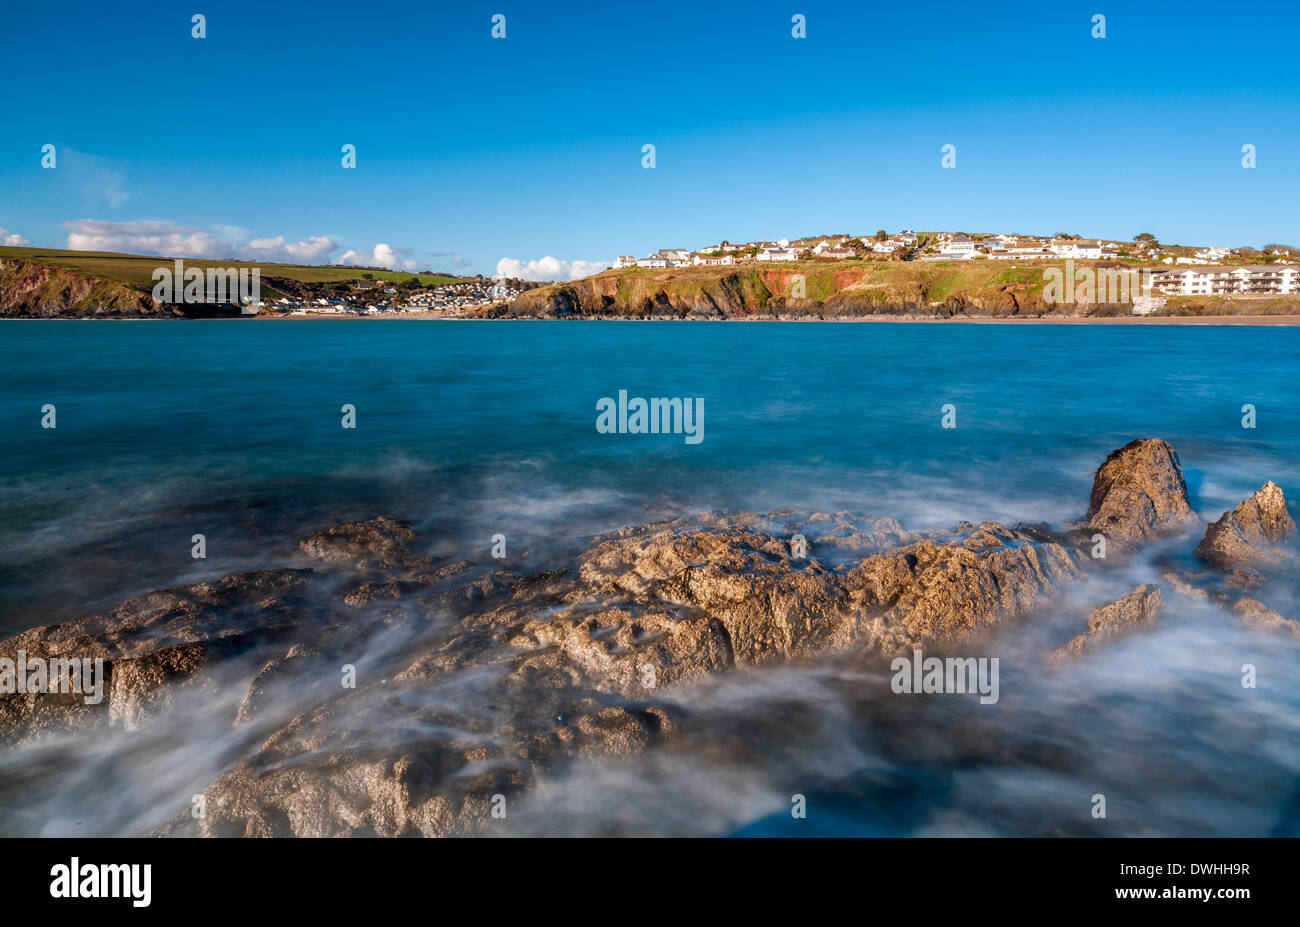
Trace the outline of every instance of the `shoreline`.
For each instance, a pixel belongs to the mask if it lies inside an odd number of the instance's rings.
[[[651,323],[657,322],[806,324],[831,323],[1008,324],[1013,325],[1041,324],[1194,325],[1235,325],[1290,326],[1300,325],[1300,315],[1166,316],[1068,317],[1013,318],[975,317],[945,318],[875,316],[838,319],[729,318],[725,319],[639,318],[596,317],[581,319],[563,319],[532,317],[488,318],[465,318],[423,313],[404,313],[385,316],[352,316],[322,315],[222,317],[184,319],[170,318],[44,318],[0,317],[1,322],[188,322],[301,321],[324,322],[398,321],[477,322],[628,322]]]

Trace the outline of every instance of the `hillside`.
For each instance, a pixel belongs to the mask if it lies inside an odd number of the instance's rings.
[[[151,298],[155,268],[170,267],[174,258],[106,252],[87,252],[25,247],[0,247],[0,317],[68,318],[113,317],[178,318],[217,314],[217,307],[157,306]],[[455,282],[459,278],[437,274],[417,274],[357,267],[321,266],[195,259],[184,258],[186,267],[259,268],[263,299],[314,293],[367,278],[378,281],[401,282],[415,277],[424,287]]]
[[[493,311],[497,317],[561,318],[826,319],[884,316],[904,318],[1022,318],[1130,315],[1131,305],[1048,305],[1043,301],[1045,264],[974,261],[935,262],[868,260],[845,260],[658,269],[631,267],[527,291],[505,308]],[[1176,297],[1156,314],[1175,315],[1300,314],[1300,296],[1201,299]],[[1133,268],[1136,262],[1098,262],[1098,266]],[[802,297],[796,290],[802,275]]]

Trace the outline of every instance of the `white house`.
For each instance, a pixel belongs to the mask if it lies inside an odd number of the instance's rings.
[[[976,255],[976,247],[972,239],[965,235],[956,235],[946,242],[940,252],[945,258],[958,259],[970,259]]]
[[[798,250],[786,246],[777,246],[779,247],[763,248],[756,256],[756,260],[761,261],[778,261],[797,260],[798,256]]]

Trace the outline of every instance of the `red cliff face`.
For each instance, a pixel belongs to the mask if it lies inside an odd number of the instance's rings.
[[[846,268],[831,274],[830,283],[800,298],[792,282],[800,273],[791,267],[765,267],[703,274],[694,271],[660,276],[604,274],[528,291],[493,315],[524,318],[743,319],[827,319],[884,316],[911,318],[1011,318],[1114,313],[1097,307],[1057,307],[1044,304],[1040,292],[1011,287],[953,294],[941,299],[934,297],[924,279],[882,287],[859,287],[862,269]]]

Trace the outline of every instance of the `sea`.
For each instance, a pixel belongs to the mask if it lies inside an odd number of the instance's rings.
[[[948,531],[962,521],[1065,525],[1085,514],[1093,473],[1108,453],[1137,437],[1163,437],[1179,452],[1195,511],[1210,522],[1271,479],[1300,500],[1300,327],[1231,325],[303,320],[7,321],[0,323],[0,637],[109,607],[132,595],[247,570],[296,565],[295,540],[340,520],[390,513],[417,526],[420,553],[480,560],[503,534],[517,569],[546,569],[610,529],[699,512],[855,512],[897,518],[907,529]],[[1141,558],[1084,585],[1059,615],[1012,626],[986,647],[1002,656],[1001,700],[992,706],[959,695],[891,699],[888,670],[836,661],[733,671],[673,694],[703,719],[700,738],[637,760],[575,769],[544,784],[520,832],[561,834],[824,835],[1300,835],[1300,641],[1249,630],[1220,610],[1173,596],[1156,627],[1062,672],[1045,672],[1040,654],[1080,631],[1088,608],[1159,575],[1153,560]],[[4,833],[141,834],[185,808],[189,797],[233,760],[193,718],[144,759],[110,734],[96,733],[97,777],[76,772],[79,741],[61,742],[65,763],[48,763],[50,746],[11,748],[0,761],[0,776],[43,753],[51,772],[38,794],[0,796],[0,813],[23,805]],[[598,429],[600,402],[625,396],[679,398],[701,411],[698,442],[684,434]],[[1299,583],[1273,590],[1269,606],[1300,619]],[[206,558],[192,557],[193,535],[205,536]]]

